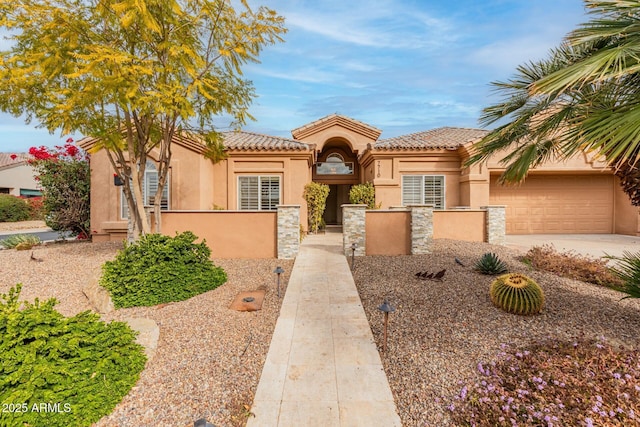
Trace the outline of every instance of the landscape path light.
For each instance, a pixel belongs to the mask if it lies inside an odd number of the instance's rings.
[[[395,312],[395,308],[385,299],[382,305],[377,308],[384,313],[384,324],[383,347],[383,352],[386,352],[387,341],[387,337],[388,323],[389,313]]]
[[[279,299],[280,297],[280,278],[281,274],[285,271],[282,267],[278,266],[273,272],[277,274],[277,295]]]
[[[351,266],[351,270],[355,269],[354,268],[355,256],[355,252],[357,248],[357,243],[353,242],[351,246],[352,253]]]

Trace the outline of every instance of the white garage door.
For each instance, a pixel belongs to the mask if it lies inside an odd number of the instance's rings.
[[[613,226],[614,184],[613,175],[530,175],[521,186],[501,186],[497,184],[497,176],[491,176],[490,201],[491,205],[506,205],[506,234],[539,234],[578,233],[611,233]]]

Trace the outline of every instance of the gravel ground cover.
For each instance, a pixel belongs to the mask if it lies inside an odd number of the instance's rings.
[[[275,280],[272,270],[279,264],[286,270],[280,286],[285,290],[293,262],[280,260],[231,260],[215,259],[214,263],[224,268],[230,278],[224,286],[185,301],[152,307],[122,309],[102,316],[104,320],[123,320],[130,317],[146,317],[154,320],[160,326],[160,337],[154,358],[148,363],[137,384],[112,413],[97,423],[95,427],[158,426],[176,427],[192,426],[195,420],[205,417],[216,426],[243,426],[249,413],[244,405],[250,406],[260,377],[281,303],[275,295]],[[56,298],[61,302],[55,307],[65,315],[69,316],[91,308],[81,288],[98,273],[103,262],[114,258],[121,244],[76,242],[35,247],[33,253],[41,262],[30,260],[31,251],[0,250],[0,293],[6,293],[15,283],[23,283],[22,300]],[[227,308],[239,292],[254,290],[262,287],[266,288],[266,295],[262,310],[254,312],[237,312]]]
[[[0,232],[11,231],[16,231],[30,229],[39,229],[37,228],[48,229],[44,221],[38,221],[34,220],[34,221],[5,222],[0,222]]]
[[[397,311],[390,315],[387,349],[381,356],[403,424],[407,426],[442,426],[451,425],[446,407],[460,391],[463,382],[478,379],[477,364],[490,362],[501,350],[500,345],[504,343],[524,346],[542,340],[553,338],[569,340],[573,338],[603,338],[611,343],[636,347],[640,342],[640,300],[621,300],[623,294],[603,287],[558,277],[550,273],[534,271],[516,259],[518,252],[508,248],[479,243],[444,240],[434,240],[433,254],[416,256],[374,256],[357,258],[354,276],[359,293],[378,346],[382,349],[383,315],[377,308],[386,297]],[[488,293],[493,277],[481,275],[473,270],[473,264],[484,252],[495,252],[508,264],[509,271],[527,274],[539,283],[545,292],[546,304],[541,315],[525,317],[508,314],[493,306]],[[447,268],[443,281],[417,280],[413,274],[424,271],[435,272]],[[455,263],[455,256],[464,262],[465,268]]]

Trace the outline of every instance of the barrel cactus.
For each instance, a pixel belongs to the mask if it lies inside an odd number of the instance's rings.
[[[522,315],[538,314],[542,309],[544,302],[544,293],[538,284],[527,276],[516,273],[510,273],[498,277],[491,285],[490,292],[490,296],[494,305],[510,313]]]
[[[505,263],[494,253],[486,253],[475,263],[475,269],[483,274],[490,275],[495,275],[505,273],[507,272],[507,267]]]

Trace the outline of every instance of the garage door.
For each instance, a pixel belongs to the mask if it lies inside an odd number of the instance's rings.
[[[492,205],[506,205],[506,234],[537,234],[580,233],[611,233],[613,225],[613,175],[546,176],[530,175],[521,186],[501,186],[497,184],[497,176],[491,176],[490,201]]]

